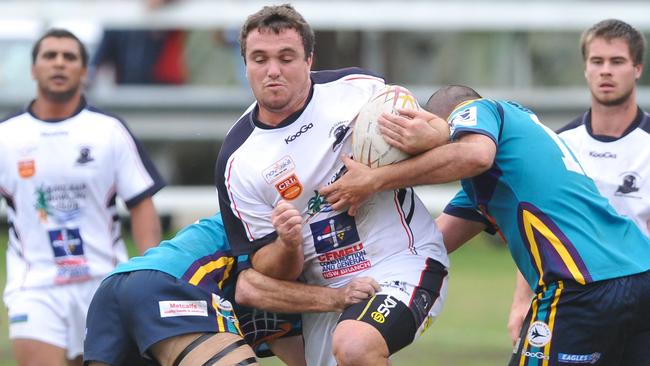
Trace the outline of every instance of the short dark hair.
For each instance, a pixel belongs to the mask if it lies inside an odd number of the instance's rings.
[[[80,40],[80,39],[71,32],[65,29],[53,28],[48,31],[37,40],[34,45],[32,49],[32,64],[35,64],[40,48],[41,44],[44,39],[52,37],[55,38],[69,38],[75,40],[78,44],[82,62],[83,66],[86,67],[88,63],[88,58],[89,58],[87,50],[84,44]]]
[[[241,29],[239,37],[241,54],[245,61],[246,45],[246,39],[250,32],[256,29],[261,30],[268,30],[277,34],[287,29],[295,29],[301,37],[305,53],[305,60],[313,54],[315,43],[315,35],[313,30],[300,13],[295,10],[290,4],[284,4],[275,6],[265,6],[259,11],[249,16]]]
[[[456,106],[465,101],[481,98],[481,95],[469,86],[459,85],[449,85],[439,89],[432,94],[425,105],[424,109],[442,118],[447,119]]]
[[[619,38],[624,40],[627,43],[632,59],[634,65],[643,64],[644,59],[645,47],[646,42],[643,34],[629,24],[617,19],[607,19],[597,23],[582,33],[580,43],[583,60],[587,61],[587,48],[589,43],[596,38],[602,38],[608,41]]]

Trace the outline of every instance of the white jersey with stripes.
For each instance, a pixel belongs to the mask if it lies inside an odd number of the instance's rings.
[[[31,106],[0,122],[0,194],[6,202],[9,227],[9,241],[7,249],[7,281],[5,296],[16,290],[71,283],[108,275],[117,263],[127,260],[127,253],[120,235],[120,227],[116,207],[116,196],[121,197],[129,208],[161,189],[165,185],[151,162],[123,122],[88,105],[83,101],[71,117],[61,120],[39,120],[31,111]]]
[[[253,104],[228,132],[217,162],[216,181],[224,223],[234,254],[250,253],[274,240],[277,236],[271,222],[271,212],[280,199],[287,200],[301,212],[303,219],[303,239],[305,262],[302,278],[306,283],[338,287],[343,286],[352,278],[382,264],[386,274],[400,264],[390,262],[391,256],[405,252],[432,258],[448,267],[448,261],[441,237],[430,214],[411,188],[378,193],[353,217],[344,212],[334,211],[316,191],[333,182],[343,174],[345,168],[340,155],[351,155],[351,125],[360,108],[377,91],[385,85],[384,80],[358,68],[340,70],[313,72],[311,93],[305,107],[289,117],[276,127],[266,126],[256,119],[257,105]]]

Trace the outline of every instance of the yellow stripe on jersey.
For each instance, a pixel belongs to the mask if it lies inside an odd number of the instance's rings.
[[[190,279],[189,283],[193,285],[198,285],[203,278],[210,273],[225,266],[226,268],[222,280],[218,283],[218,287],[221,288],[224,282],[230,275],[230,273],[236,259],[232,257],[220,257],[218,260],[209,262],[199,268]]]
[[[562,291],[564,287],[563,281],[558,281],[558,288],[554,291],[553,300],[551,304],[550,314],[548,324],[552,336],[554,327],[557,310],[557,305],[559,301]],[[551,335],[551,339],[544,348],[544,354],[549,355],[552,342],[553,338]],[[545,359],[542,366],[548,366],[549,362],[549,359]]]
[[[528,242],[537,268],[539,273],[539,278],[538,285],[544,286],[543,277],[543,272],[540,253],[533,231],[535,229],[550,242],[552,246],[558,254],[569,271],[572,274],[575,281],[581,284],[586,284],[586,280],[568,251],[558,237],[538,218],[531,212],[527,210],[522,210],[523,225]]]

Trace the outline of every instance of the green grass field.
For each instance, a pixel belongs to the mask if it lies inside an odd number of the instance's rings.
[[[478,238],[460,249],[451,256],[452,265],[450,277],[448,298],[441,316],[427,331],[423,336],[412,345],[398,353],[393,359],[393,364],[399,366],[429,365],[434,366],[482,366],[503,365],[507,363],[511,350],[509,338],[505,326],[514,284],[514,265],[507,251],[503,247],[491,244],[484,238]],[[2,311],[0,318],[0,366],[15,366],[10,350],[7,334],[7,322],[6,311]],[[6,234],[2,231],[0,238],[3,248],[0,255],[0,283],[4,288],[5,278],[5,262]],[[263,359],[261,364],[265,366],[283,365],[275,359]]]

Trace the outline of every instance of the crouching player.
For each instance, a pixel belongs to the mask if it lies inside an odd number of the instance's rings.
[[[244,304],[271,311],[290,313],[303,312],[340,312],[348,306],[370,298],[380,287],[370,278],[360,278],[344,288],[334,289],[272,279],[248,268],[247,257],[233,258],[224,230],[220,213],[210,218],[203,219],[181,230],[173,239],[164,241],[157,247],[149,249],[145,254],[118,266],[101,284],[94,296],[88,312],[84,356],[84,365],[138,365],[159,364],[163,366],[217,365],[257,365],[252,345],[261,356],[266,345],[288,365],[305,365],[302,339],[299,333],[299,315],[269,313],[239,306],[233,302],[237,293],[237,300]],[[240,273],[239,280],[235,282],[236,272]],[[238,317],[247,320],[239,322]]]

